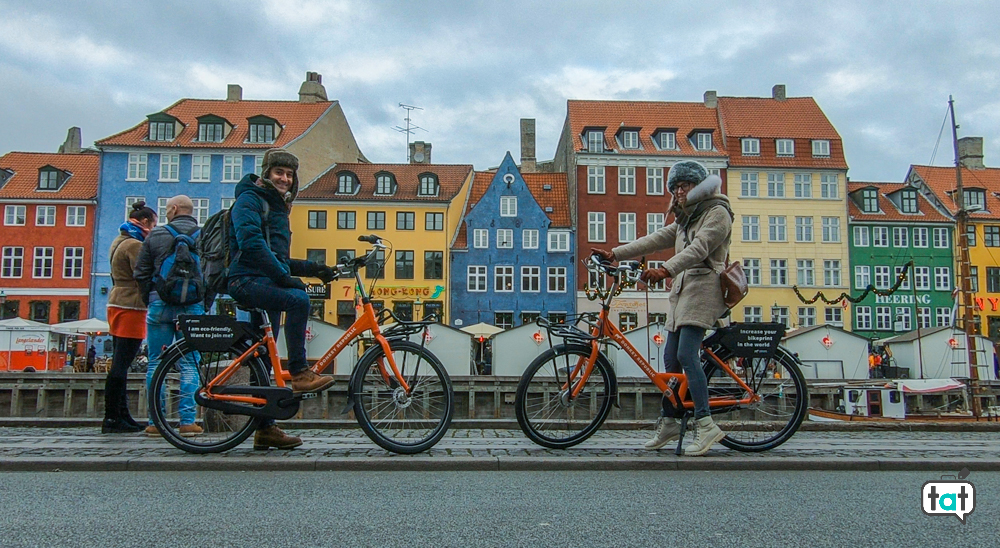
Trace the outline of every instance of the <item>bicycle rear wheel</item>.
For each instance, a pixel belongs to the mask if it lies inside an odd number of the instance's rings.
[[[185,341],[181,340],[164,353],[161,362],[154,373],[148,395],[150,417],[165,439],[175,447],[191,453],[210,453],[226,451],[239,445],[256,430],[261,420],[247,415],[230,414],[198,405],[193,399],[192,389],[200,390],[250,347],[245,341],[238,342],[225,352],[199,352],[191,350]],[[237,370],[223,385],[269,386],[268,370],[258,357],[246,359]],[[181,431],[181,421],[188,423],[193,416],[204,432],[195,435]],[[159,400],[160,405],[152,405]]]
[[[397,383],[381,346],[365,354],[354,370],[350,386],[355,390],[353,394],[355,415],[361,427],[371,440],[388,451],[403,454],[419,453],[433,447],[445,434],[452,418],[454,406],[454,394],[449,376],[436,356],[424,347],[408,341],[398,339],[389,341],[395,364],[411,389],[409,394]]]
[[[588,346],[579,344],[565,344],[556,346],[540,354],[527,368],[520,379],[515,400],[515,409],[518,422],[525,435],[534,442],[547,448],[564,449],[580,443],[590,437],[601,425],[608,416],[612,402],[615,378],[609,363],[603,355],[598,357],[594,369],[576,398],[570,399],[566,387],[568,372],[589,358],[592,349]]]
[[[713,418],[727,435],[720,443],[731,449],[747,452],[760,452],[775,448],[789,439],[798,429],[806,414],[809,403],[808,390],[796,358],[785,349],[779,346],[773,356],[766,358],[735,358],[722,348],[714,349],[721,360],[728,361],[733,371],[761,398],[756,402],[743,406],[712,408]],[[743,398],[748,394],[709,358],[703,354],[703,366],[709,379],[709,397]]]

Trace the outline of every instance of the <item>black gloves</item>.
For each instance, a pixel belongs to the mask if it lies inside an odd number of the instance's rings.
[[[305,290],[307,286],[302,280],[296,277],[286,276],[278,281],[277,283],[279,287],[295,289]]]
[[[329,283],[339,277],[337,270],[333,267],[328,266],[324,265],[320,265],[316,271],[315,276],[320,279],[324,283]]]

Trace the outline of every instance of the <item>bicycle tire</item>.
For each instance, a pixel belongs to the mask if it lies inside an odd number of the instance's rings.
[[[261,419],[244,415],[227,414],[217,410],[205,408],[195,403],[196,419],[204,430],[202,434],[191,437],[183,436],[179,430],[179,385],[181,374],[175,370],[182,358],[194,352],[183,339],[166,350],[153,376],[148,396],[148,409],[152,420],[166,441],[184,451],[197,454],[224,452],[244,442],[259,426]],[[199,390],[251,346],[245,341],[239,341],[225,352],[199,353],[197,370],[198,376],[197,382]],[[236,385],[269,386],[269,371],[258,356],[246,360],[226,383]],[[152,405],[158,401],[163,401],[163,405]]]
[[[413,454],[429,450],[446,434],[454,411],[454,393],[449,376],[437,357],[421,345],[402,339],[393,339],[388,341],[398,369],[411,388],[411,393],[407,395],[398,384],[385,361],[390,376],[388,384],[381,374],[380,362],[385,356],[384,350],[377,344],[361,358],[353,372],[351,382],[355,416],[362,429],[373,442],[388,451],[400,454]],[[428,365],[431,373],[426,374]]]
[[[583,442],[597,431],[609,415],[616,385],[614,371],[604,355],[599,355],[586,386],[572,402],[567,402],[563,396],[565,391],[552,391],[561,367],[568,370],[572,366],[570,356],[586,359],[591,353],[591,347],[583,344],[562,344],[545,351],[530,364],[522,375],[518,385],[515,401],[515,410],[518,422],[525,435],[535,443],[548,448],[565,449]],[[589,421],[575,419],[576,408],[588,410],[582,413],[593,415]],[[565,361],[561,363],[557,360],[562,357]]]
[[[806,416],[809,403],[808,389],[797,358],[785,348],[779,346],[773,355],[767,358],[735,358],[726,350],[720,347],[715,350],[719,358],[725,361],[734,359],[730,365],[742,380],[762,399],[746,406],[737,406],[712,409],[713,418],[727,434],[720,443],[731,449],[744,452],[760,452],[772,449],[782,444],[792,437]],[[709,379],[709,398],[719,396],[742,397],[747,393],[727,375],[718,370],[718,366],[703,354],[703,366]]]

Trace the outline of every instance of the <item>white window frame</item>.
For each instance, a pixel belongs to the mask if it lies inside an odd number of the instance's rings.
[[[160,162],[159,181],[162,182],[179,182],[180,158],[180,154],[162,153],[159,157]]]
[[[145,153],[128,153],[128,157],[126,177],[125,181],[146,181],[148,175],[147,171],[148,165],[148,155]]]
[[[66,226],[71,227],[82,227],[86,226],[87,218],[87,210],[86,206],[68,206],[66,212]]]
[[[770,259],[770,285],[773,286],[783,287],[788,285],[787,259]]]
[[[4,226],[26,226],[26,205],[6,205],[5,209]],[[20,218],[20,222],[18,222],[18,218]]]
[[[496,234],[497,249],[513,249],[513,229],[497,229]]]
[[[243,159],[242,155],[223,155],[223,170],[222,183],[228,183],[239,182],[243,175],[243,166],[242,168]]]
[[[929,248],[929,229],[926,227],[914,227],[912,235],[912,247],[917,248]]]
[[[812,140],[812,157],[828,157],[831,155],[830,150],[830,140]]]
[[[208,198],[191,198],[194,205],[193,214],[197,221],[198,225],[204,225],[210,215],[210,202]]]
[[[857,306],[855,309],[855,324],[857,330],[872,330],[872,308],[869,306]]]
[[[619,212],[619,232],[618,239],[620,243],[625,243],[634,241],[636,238],[636,213],[632,212]]]
[[[814,242],[813,233],[813,217],[810,216],[806,217],[795,216],[796,227],[795,225],[796,233],[796,242]]]
[[[262,176],[262,169],[263,155],[255,155],[254,160],[255,158],[254,165],[254,174],[259,175],[257,176]]]
[[[588,130],[586,135],[587,137],[587,151],[590,153],[604,153],[604,132],[599,130]]]
[[[834,306],[832,307],[825,307],[825,314],[824,319],[826,324],[837,326],[843,326],[843,309],[839,306]]]
[[[35,247],[33,257],[32,278],[37,279],[51,279],[53,276],[54,262],[54,247]]]
[[[824,268],[824,286],[829,287],[841,287],[841,260],[823,260]]]
[[[944,266],[946,267],[935,267],[934,277],[935,290],[944,291],[948,291],[952,290],[951,273],[950,267]]]
[[[588,242],[606,242],[606,217],[605,212],[588,212]]]
[[[211,154],[191,154],[191,182],[210,182],[211,178]]]
[[[125,221],[128,221],[130,215],[132,211],[132,205],[139,201],[145,201],[145,196],[125,196]]]
[[[755,172],[742,172],[740,176],[741,178],[741,197],[759,197],[759,175]]]
[[[507,265],[497,265],[494,269],[494,291],[500,293],[510,293],[514,292],[514,267]],[[505,282],[509,282],[509,289],[505,289]]]
[[[660,134],[660,148],[663,150],[676,150],[676,135],[674,132],[666,131],[661,131]]]
[[[567,290],[567,267],[547,267],[547,292],[552,293],[565,293]]]
[[[517,196],[500,196],[500,217],[517,217]]]
[[[822,241],[825,243],[841,243],[840,230],[840,217],[822,217]]]
[[[887,226],[874,226],[872,229],[872,247],[882,247],[886,248],[889,247],[889,231]]]
[[[539,245],[539,229],[522,229],[522,249],[538,249]]]
[[[786,216],[769,216],[769,242],[787,242],[787,231]]]
[[[776,155],[780,157],[794,157],[794,139],[776,139]]]
[[[909,231],[908,227],[892,227],[892,245],[896,248],[909,248]]]
[[[815,275],[814,260],[810,259],[797,259],[797,284],[800,286],[815,286]]]
[[[763,322],[762,306],[744,306],[744,317],[743,322],[748,323],[759,323]]]
[[[798,320],[799,327],[810,327],[816,325],[817,317],[815,307],[798,307]]]
[[[666,282],[662,280],[654,284],[648,285],[648,289],[651,291],[666,291]],[[666,263],[666,261],[658,261],[652,260],[647,262],[646,267],[649,269],[654,269],[663,267]]]
[[[712,133],[708,132],[700,132],[695,135],[695,143],[697,151],[709,151],[713,150],[713,138]]]
[[[870,247],[870,240],[869,227],[865,226],[854,226],[853,231],[854,243],[855,247]]]
[[[948,228],[937,227],[933,229],[933,247],[937,249],[945,249],[949,248],[950,239],[948,233]]]
[[[910,307],[898,307],[895,309],[894,322],[894,330],[905,332],[912,330],[912,315]],[[902,323],[901,328],[897,330],[895,324],[898,323]]]
[[[742,263],[748,286],[761,286],[761,260],[758,258],[744,258]]]
[[[821,174],[821,198],[828,199],[839,199],[839,174]]]
[[[647,235],[665,227],[666,213],[647,213]]]
[[[618,166],[618,195],[636,195],[636,168],[631,166]]]
[[[931,274],[930,267],[926,266],[916,266],[913,271],[914,285],[915,289],[919,291],[931,291]]]
[[[474,240],[473,247],[479,249],[485,249],[489,248],[489,229],[474,229],[473,232]]]
[[[166,209],[169,198],[165,197],[158,197],[157,202],[157,213],[158,219],[166,219]]]
[[[2,265],[0,265],[0,278],[17,279],[23,277],[24,259],[24,247],[20,246],[7,246],[2,248]]]
[[[855,265],[854,274],[854,284],[856,289],[863,290],[867,288],[871,283],[871,267],[868,265]]]
[[[605,166],[588,166],[588,194],[606,194],[605,177]]]
[[[646,170],[647,189],[646,190],[647,195],[664,195],[664,168],[660,167],[648,167]]]
[[[639,149],[639,132],[634,130],[626,130],[622,132],[622,140],[623,148],[628,149]]]
[[[228,209],[231,209],[235,201],[235,198],[222,198],[220,205],[220,211]]]
[[[808,173],[796,173],[794,176],[794,196],[797,198],[812,198],[812,174]]]
[[[741,148],[743,156],[760,156],[760,140],[756,138],[741,138]]]
[[[925,329],[933,327],[932,322],[933,317],[930,307],[918,307],[917,312],[917,327],[921,329]]]
[[[893,319],[891,307],[887,306],[877,306],[875,309],[875,330],[882,331],[893,331]]]
[[[767,196],[771,198],[784,198],[786,195],[785,180],[785,174],[778,172],[768,172],[768,192]]]
[[[952,308],[946,307],[937,307],[935,310],[935,324],[937,327],[952,326],[952,321],[953,312]]]
[[[566,252],[570,251],[570,233],[565,231],[549,231],[547,238],[547,252]]]
[[[540,287],[541,268],[538,266],[522,266],[520,270],[521,278],[521,293],[538,293],[541,291]]]
[[[889,266],[874,266],[873,270],[874,284],[877,289],[889,289],[893,284],[891,270]]]
[[[487,271],[487,267],[480,265],[471,265],[467,267],[467,290],[470,292],[485,292],[488,290]]]
[[[85,247],[66,247],[64,250],[63,279],[82,279],[83,277]]]
[[[57,210],[56,206],[42,205],[38,205],[36,208],[36,213],[35,226],[56,226],[56,218]]]

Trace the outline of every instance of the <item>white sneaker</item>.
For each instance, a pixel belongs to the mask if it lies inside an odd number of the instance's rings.
[[[661,417],[657,420],[656,431],[653,437],[643,445],[647,450],[657,450],[661,448],[671,441],[677,440],[680,436],[680,424],[675,418],[669,417]]]
[[[710,416],[701,418],[696,420],[696,433],[695,438],[692,443],[685,447],[683,453],[686,456],[701,456],[708,452],[711,446],[720,441],[725,437],[725,433],[716,425]]]

